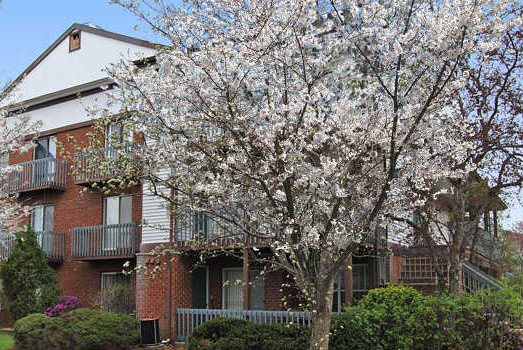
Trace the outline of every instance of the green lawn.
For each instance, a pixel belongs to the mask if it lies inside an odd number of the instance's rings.
[[[12,335],[8,332],[0,332],[0,350],[9,349],[14,347],[14,340]]]

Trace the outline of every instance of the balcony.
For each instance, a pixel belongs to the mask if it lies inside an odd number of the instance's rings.
[[[233,226],[225,220],[220,218],[212,217],[197,211],[194,211],[190,213],[177,215],[175,221],[176,230],[175,239],[175,244],[181,249],[197,250],[202,249],[222,248],[227,247],[227,248],[261,246],[267,246],[266,239],[260,238],[245,234],[238,228]]]
[[[12,171],[7,175],[3,190],[8,193],[36,191],[36,190],[49,189],[65,191],[66,187],[67,167],[67,162],[53,158],[44,158],[14,165],[16,169]]]
[[[118,224],[73,228],[72,233],[72,258],[79,260],[103,260],[133,258],[136,251],[139,224],[135,223],[128,223],[126,224]]]
[[[36,232],[37,240],[39,244],[47,255],[50,262],[63,262],[65,254],[64,232],[44,231],[40,232]],[[4,239],[0,242],[0,259],[4,259],[9,256],[13,248],[16,241],[16,237],[12,237]]]
[[[105,181],[119,176],[132,174],[133,169],[138,170],[137,164],[138,156],[139,144],[127,144],[121,147],[110,146],[89,151],[76,153],[74,157],[75,161],[74,180],[77,185],[87,186],[93,183]]]

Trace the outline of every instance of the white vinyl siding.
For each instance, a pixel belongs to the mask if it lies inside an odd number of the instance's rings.
[[[143,223],[142,232],[142,243],[145,244],[167,242],[169,241],[170,219],[170,214],[167,208],[165,200],[159,197],[153,195],[150,189],[150,183],[144,180],[143,189],[142,216]],[[161,178],[167,177],[170,173],[170,169],[162,169],[159,174]],[[166,187],[159,186],[157,191],[163,191],[167,193],[169,191]]]

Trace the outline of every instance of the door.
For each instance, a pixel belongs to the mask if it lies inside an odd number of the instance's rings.
[[[265,287],[264,274],[261,274],[262,270],[252,269],[254,270],[250,270],[250,304],[249,306],[251,310],[265,310]]]
[[[243,279],[243,270],[240,268],[227,268],[223,270],[223,309],[242,310],[243,308],[243,291],[242,287]]]
[[[108,197],[104,198],[104,225],[106,226],[103,231],[103,250],[113,250],[117,248],[130,248],[132,244],[133,234],[133,228],[128,225],[123,226],[122,224],[128,224],[132,223],[132,196],[117,196],[113,197]]]
[[[195,309],[204,309],[208,308],[208,267],[197,267],[192,273],[192,307]]]
[[[35,163],[33,172],[34,176],[35,185],[41,184],[45,182],[53,181],[55,177],[55,164],[54,160],[56,157],[56,141],[54,137],[47,137],[36,140],[36,146],[34,156],[35,160],[41,160]]]

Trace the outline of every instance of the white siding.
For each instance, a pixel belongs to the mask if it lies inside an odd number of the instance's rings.
[[[22,101],[90,82],[107,77],[107,73],[103,69],[112,63],[116,63],[121,59],[136,59],[141,57],[154,55],[156,51],[152,49],[82,31],[81,36],[81,49],[69,53],[69,38],[67,37],[56,47],[20,82],[13,97],[18,101]]]
[[[170,215],[166,206],[166,201],[159,197],[153,195],[150,189],[150,183],[144,180],[143,188],[142,219],[144,223],[142,229],[142,244],[169,242]],[[160,172],[160,177],[166,177],[170,174],[170,169],[165,169]],[[164,187],[157,187],[159,192],[163,190],[166,194],[168,190]]]
[[[86,121],[93,119],[93,116],[89,115],[86,109],[87,107],[104,106],[108,100],[107,92],[105,92],[87,96],[80,99],[76,98],[72,100],[42,108],[26,113],[30,116],[32,120],[38,120],[43,122],[41,132]],[[117,111],[117,106],[115,105],[113,110]],[[113,93],[115,90],[111,90]]]

